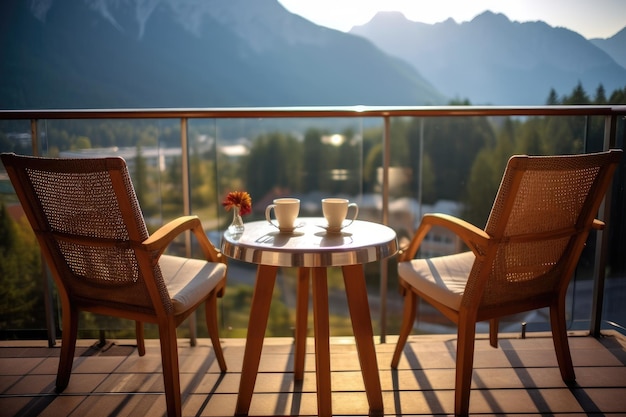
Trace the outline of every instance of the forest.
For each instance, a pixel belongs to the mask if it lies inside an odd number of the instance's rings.
[[[406,168],[411,174],[401,188],[394,190],[392,197],[415,197],[419,187],[424,203],[431,204],[439,200],[459,201],[463,208],[462,217],[480,227],[484,225],[508,158],[514,154],[548,155],[597,151],[601,149],[604,127],[603,118],[565,117],[486,118],[482,117],[437,118],[394,118],[391,123],[391,166]],[[218,132],[214,124],[198,124],[190,127],[192,207],[197,215],[211,224],[211,229],[224,230],[226,217],[219,215],[222,196],[233,188],[251,190],[253,204],[278,189],[293,195],[317,191],[329,194],[359,195],[378,192],[377,169],[382,165],[382,126],[359,129],[351,126],[341,131],[342,142],[336,143],[320,140],[337,132],[321,127],[308,127],[300,135],[292,130],[271,130],[248,138],[249,152],[239,157],[220,155],[216,142],[206,142],[206,137],[227,136],[227,132]],[[134,185],[150,229],[154,230],[168,219],[182,214],[181,167],[180,157],[171,158],[163,170],[145,156],[145,150],[152,147],[169,148],[180,147],[180,127],[173,121],[97,121],[65,120],[48,122],[42,154],[57,157],[61,152],[100,148],[134,148],[133,165],[129,164]],[[17,201],[11,191],[0,195],[0,331],[1,338],[25,337],[24,330],[39,338],[45,322],[40,254],[33,234],[25,218],[11,217],[9,208]],[[546,101],[547,105],[626,104],[626,88],[614,91],[608,98],[601,85],[591,98],[579,83],[570,94],[560,97],[552,89]],[[15,131],[15,125],[0,125],[0,152],[32,153],[30,147],[14,140],[6,133]],[[251,288],[234,288],[228,291],[223,302],[227,311],[234,310],[250,296]],[[275,313],[273,334],[278,335],[288,330],[289,313],[280,305]],[[80,328],[117,327],[99,318],[85,316]],[[368,278],[375,289],[377,279],[375,270]],[[472,105],[468,100],[449,103],[453,105]],[[132,329],[119,335],[132,337]]]

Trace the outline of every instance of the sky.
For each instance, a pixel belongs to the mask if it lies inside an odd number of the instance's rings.
[[[577,32],[588,39],[597,38],[607,38],[614,35],[626,26],[626,0],[277,0],[290,12],[300,15],[316,24],[347,32],[354,26],[366,24],[379,11],[400,11],[411,21],[433,24],[452,18],[458,23],[470,21],[476,16],[487,10],[505,15],[512,21],[524,22],[541,20],[554,27],[564,27]]]

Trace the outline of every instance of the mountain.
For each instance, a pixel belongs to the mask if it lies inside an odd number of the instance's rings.
[[[350,33],[369,39],[386,52],[410,63],[438,89],[448,96],[460,99],[468,99],[474,104],[515,105],[541,105],[545,103],[552,88],[560,95],[570,94],[579,82],[592,98],[601,83],[608,94],[626,86],[626,68],[622,67],[602,49],[580,35],[567,29],[552,27],[543,22],[513,23],[506,16],[486,11],[469,22],[458,24],[452,19],[433,25],[409,21],[401,13],[393,12],[378,13],[368,24],[354,27]],[[606,41],[605,48],[617,48],[623,57],[626,46],[622,35]]]
[[[590,40],[592,43],[604,51],[608,54],[619,64],[626,69],[626,27],[620,31],[616,34],[610,38],[606,39],[595,38]]]
[[[275,0],[73,0],[3,0],[0,5],[0,76],[0,109],[52,108],[129,108],[261,106],[370,105],[410,105],[443,104],[446,98],[408,64],[383,52],[366,39],[321,27],[287,11]]]

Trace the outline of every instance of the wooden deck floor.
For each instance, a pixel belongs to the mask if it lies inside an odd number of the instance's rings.
[[[568,388],[561,380],[549,334],[530,334],[525,340],[513,335],[503,335],[499,349],[490,348],[486,339],[477,340],[470,408],[472,415],[552,415],[556,416],[611,415],[626,415],[626,337],[611,331],[599,340],[579,333],[569,337],[579,387]],[[54,387],[59,348],[47,348],[44,342],[0,342],[0,416],[159,416],[165,414],[165,407],[158,340],[147,340],[147,355],[139,358],[132,341],[119,341],[99,347],[92,341],[79,341],[72,377],[68,387],[62,395],[55,394]],[[395,337],[388,337],[387,343],[376,345],[386,415],[450,415],[453,411],[455,339],[453,335],[411,336],[397,372],[389,367]],[[196,347],[190,348],[187,340],[179,339],[179,350],[184,416],[230,416],[234,413],[245,341],[241,339],[224,339],[223,344],[229,369],[226,374],[220,374],[209,340],[200,338]],[[316,397],[313,349],[313,339],[308,340],[305,378],[301,384],[294,384],[292,371],[293,341],[287,338],[266,338],[250,412],[251,416],[285,415],[316,416]],[[368,407],[353,338],[331,338],[331,355],[333,412],[337,415],[369,415]]]

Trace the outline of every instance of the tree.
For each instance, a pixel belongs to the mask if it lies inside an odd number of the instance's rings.
[[[591,104],[589,97],[583,87],[581,82],[579,81],[577,85],[573,90],[571,96],[566,96],[563,100],[563,104],[568,105],[580,105]]]
[[[435,194],[432,201],[425,201],[430,203],[441,199],[458,200],[460,196],[464,194],[472,165],[476,156],[480,150],[486,146],[493,146],[495,139],[494,132],[487,119],[474,117],[452,118],[432,118],[424,121],[424,154],[428,156],[432,165],[432,172]],[[410,141],[406,152],[411,155],[412,170],[418,172],[420,148],[419,140],[421,127],[419,119],[414,119],[409,129]],[[410,189],[417,189],[417,184],[413,183]],[[417,181],[414,175],[413,181]]]
[[[553,87],[551,88],[549,95],[546,101],[546,104],[549,105],[558,105],[559,103],[559,99],[557,94]]]
[[[77,150],[84,149],[88,149],[92,148],[91,142],[89,138],[85,136],[80,136],[76,138],[74,142],[73,149],[79,149]]]
[[[306,190],[318,190],[322,189],[322,180],[320,173],[327,171],[328,158],[326,154],[327,150],[322,141],[322,136],[327,133],[315,128],[310,128],[305,132],[303,144],[303,149],[304,155],[309,156],[304,158],[303,165],[303,188]]]
[[[542,119],[529,119],[522,127],[519,132],[519,136],[516,141],[514,150],[517,154],[540,155],[550,154],[549,144],[545,136],[540,133],[544,128],[545,124]]]
[[[6,207],[3,202],[0,206],[0,251],[6,252],[12,248],[13,248],[15,240],[15,234],[11,220],[7,212]]]
[[[133,182],[136,194],[139,201],[141,205],[144,210],[148,203],[146,196],[148,190],[147,177],[147,170],[146,161],[142,154],[141,145],[137,144],[136,149],[136,153],[134,165],[134,171],[132,177]]]
[[[352,129],[347,129],[342,132],[343,142],[339,145],[329,144],[331,154],[334,154],[330,168],[331,175],[329,179],[329,191],[334,194],[342,193],[347,194],[356,194],[360,192],[362,188],[362,178],[360,174],[362,163],[361,141],[357,137]]]
[[[495,146],[483,148],[478,154],[472,166],[464,199],[463,218],[480,228],[485,225],[501,180],[505,167],[510,156],[514,154],[515,141],[519,124],[507,117],[498,132]]]
[[[43,295],[40,284],[41,278],[41,258],[37,241],[28,221],[23,217],[18,221],[11,219],[3,202],[0,206],[0,266],[0,328],[5,330],[18,329],[40,329],[45,327],[45,317]]]
[[[622,88],[624,89],[618,89],[613,92],[610,97],[609,102],[612,104],[626,104],[626,87]]]
[[[183,196],[182,183],[182,157],[173,157],[168,161],[167,174],[161,186],[162,190],[161,197],[163,206],[162,207],[163,214],[176,216],[182,213]]]
[[[214,164],[212,160],[208,160],[203,159],[198,151],[193,151],[190,156],[191,199],[193,207],[209,207],[217,204],[217,191],[215,186],[216,182]]]
[[[264,196],[273,189],[278,188],[290,190],[290,192],[297,192],[301,190],[302,176],[302,146],[294,136],[278,132],[263,134],[254,141],[249,155],[244,160],[245,167],[246,188],[253,190],[259,196]],[[312,154],[307,157],[316,157]]]
[[[607,102],[606,93],[605,95],[605,90],[602,84],[599,84],[598,89],[597,87],[596,92],[594,100],[594,104],[606,104]]]
[[[380,141],[370,148],[368,152],[365,154],[363,166],[363,183],[365,192],[375,192],[377,183],[377,169],[382,166],[383,145]]]

